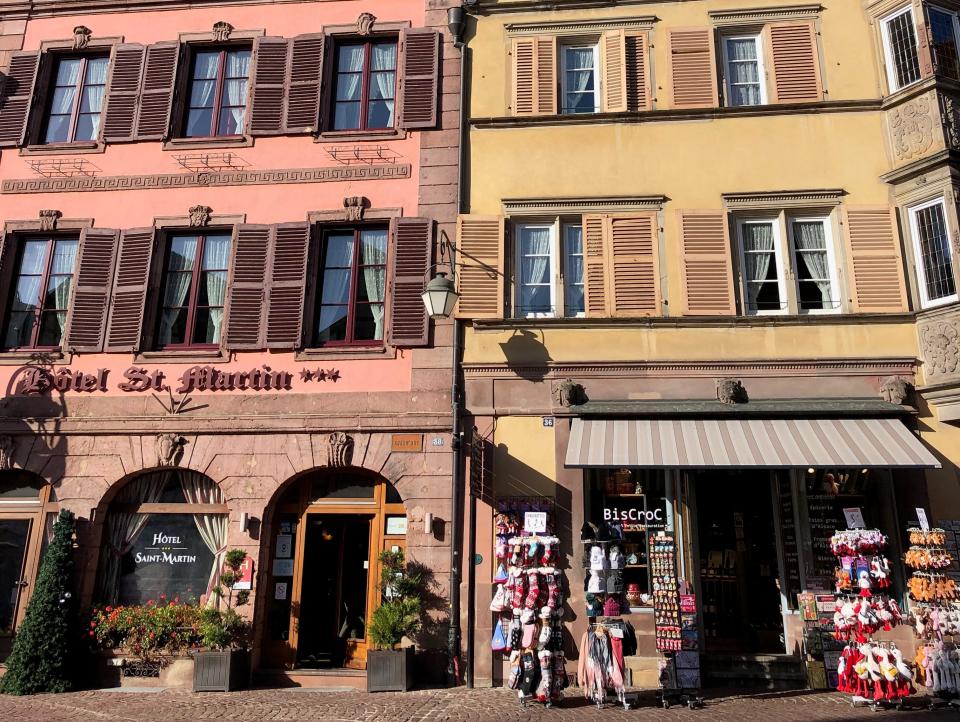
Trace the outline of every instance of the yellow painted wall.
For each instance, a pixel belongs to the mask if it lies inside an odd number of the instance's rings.
[[[554,429],[544,427],[540,416],[533,417],[511,416],[498,419],[494,433],[494,496],[553,496],[556,471]]]

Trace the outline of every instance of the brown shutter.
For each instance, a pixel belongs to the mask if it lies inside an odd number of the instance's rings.
[[[231,279],[228,292],[225,344],[229,349],[259,349],[264,347],[263,311],[265,303],[265,281],[268,256],[277,226],[243,224],[236,227],[234,235],[234,254]]]
[[[682,283],[685,315],[736,315],[734,296],[731,252],[726,217],[723,211],[679,211],[682,257]]]
[[[67,321],[66,344],[68,349],[78,352],[100,352],[103,348],[110,293],[114,275],[114,264],[117,257],[119,230],[91,228],[81,231],[74,288]]]
[[[613,300],[613,317],[630,317],[660,315],[660,293],[658,251],[658,227],[656,213],[646,213],[629,216],[612,216],[608,218],[610,259],[608,276]]]
[[[459,298],[456,313],[457,318],[486,319],[503,319],[504,305],[504,261],[505,225],[503,216],[470,215],[460,215],[457,220],[457,231],[458,247],[456,257]]]
[[[513,87],[512,106],[514,115],[549,115],[557,113],[557,82],[556,78],[557,66],[557,47],[556,38],[551,36],[526,37],[513,40]]]
[[[0,92],[0,147],[16,147],[24,143],[31,103],[33,97],[40,57],[40,52],[17,52],[12,55],[9,68],[4,78]]]
[[[14,271],[17,244],[13,236],[0,234],[0,289],[10,289],[12,285],[12,279]],[[6,318],[7,305],[10,300],[10,292],[0,293],[0,325]],[[0,348],[3,348],[4,337],[0,332]]]
[[[388,339],[391,344],[399,346],[422,346],[427,344],[429,328],[428,316],[421,297],[432,260],[433,240],[433,221],[426,218],[398,218],[395,224],[390,273],[391,303]]]
[[[668,38],[672,86],[672,105],[676,108],[704,108],[715,107],[719,104],[718,99],[716,74],[715,51],[712,28],[680,28],[668,30]]]
[[[287,89],[285,128],[285,133],[313,133],[318,129],[320,106],[320,93],[324,52],[324,35],[319,33],[296,36],[291,40],[289,82]]]
[[[260,37],[255,40],[255,64],[251,97],[250,132],[254,136],[277,135],[284,133],[284,112],[289,45],[288,39],[276,37]]]
[[[873,207],[844,207],[844,218],[846,229],[846,248],[853,308],[853,312],[899,312],[907,310],[907,300],[900,246],[894,210],[886,206]]]
[[[121,235],[105,347],[105,351],[128,352],[138,351],[143,328],[143,322],[149,274],[154,243],[154,228],[125,229]]]
[[[310,227],[307,222],[280,224],[276,226],[274,242],[269,256],[272,260],[267,308],[266,335],[266,346],[270,348],[293,349],[300,347],[304,309],[304,295],[308,245],[310,236]]]
[[[603,112],[625,112],[627,108],[627,100],[626,45],[624,33],[622,29],[604,31],[603,38],[603,57],[604,61],[603,70]]]
[[[648,45],[646,34],[625,35],[626,94],[627,100],[627,109],[633,112],[651,110],[651,96],[647,63]]]
[[[429,28],[414,28],[401,31],[399,60],[398,127],[407,129],[436,127],[438,118],[437,112],[439,93],[439,32]]]
[[[146,48],[140,44],[122,44],[117,46],[114,51],[105,107],[104,111],[103,138],[106,142],[134,141],[137,107],[144,59]]]
[[[812,102],[822,99],[815,29],[812,23],[782,23],[769,25],[767,29],[773,66],[773,79],[774,103]]]
[[[161,140],[167,137],[170,125],[171,109],[176,81],[179,52],[179,43],[170,41],[153,44],[147,47],[141,90],[139,115],[137,122],[137,140]]]
[[[584,215],[583,220],[584,246],[584,284],[586,317],[610,317],[610,312],[607,285],[607,248],[605,226],[605,217],[601,215]]]

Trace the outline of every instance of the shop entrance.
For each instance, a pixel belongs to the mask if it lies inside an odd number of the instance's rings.
[[[713,470],[696,475],[696,503],[704,640],[705,652],[751,654],[784,652],[783,625],[778,581],[780,577],[775,526],[771,476],[768,471]]]

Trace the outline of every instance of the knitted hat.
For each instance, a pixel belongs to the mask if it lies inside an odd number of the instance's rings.
[[[588,541],[592,540],[596,538],[596,531],[592,524],[585,522],[582,526],[580,536],[582,541]]]
[[[499,563],[497,571],[493,581],[495,583],[507,583],[509,576],[505,567],[503,563]]]
[[[602,571],[608,568],[608,560],[606,555],[605,555],[602,547],[598,545],[595,545],[590,548],[590,570]]]
[[[587,587],[587,592],[595,594],[601,593],[605,591],[602,579],[596,571],[591,571]]]
[[[615,595],[609,595],[604,603],[603,612],[603,616],[615,617],[620,615],[620,606]]]
[[[501,651],[507,648],[507,639],[503,627],[503,623],[502,619],[498,619],[493,635],[491,645],[491,649],[494,651]]]

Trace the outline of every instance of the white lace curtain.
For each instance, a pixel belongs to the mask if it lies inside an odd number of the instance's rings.
[[[55,279],[54,296],[54,302],[57,309],[68,309],[72,282],[72,275],[74,266],[77,249],[77,241],[57,241],[54,250],[54,255],[51,267],[51,274],[64,274]],[[66,323],[67,311],[63,310],[56,314],[56,320],[61,336],[65,328]]]
[[[541,313],[550,311],[549,286],[549,268],[551,237],[550,228],[523,228],[521,239],[521,311],[528,313]]]
[[[793,222],[793,238],[799,261],[806,269],[808,278],[815,281],[818,289],[821,294],[823,308],[831,308],[834,304],[832,293],[825,235],[824,224],[818,220],[813,222]]]
[[[220,339],[224,311],[227,270],[221,271],[210,271],[205,274],[205,287],[207,298],[207,303],[212,307],[219,306],[219,308],[209,308],[208,327],[205,339],[206,343],[217,343]],[[227,269],[229,264],[230,246],[230,236],[211,236],[206,239],[204,249],[203,268],[208,269]]]
[[[745,263],[748,281],[747,285],[748,305],[751,310],[756,310],[758,297],[765,284],[761,282],[766,280],[769,272],[770,265],[774,258],[774,241],[772,224],[763,224],[756,223],[743,225],[743,235]]]
[[[224,129],[224,134],[240,134],[243,128],[250,60],[250,53],[245,51],[228,53],[225,77],[230,78],[225,83],[223,105],[232,107],[224,108],[224,112],[229,114],[229,121]]]
[[[385,288],[385,272],[387,237],[387,230],[364,231],[362,235],[361,258],[361,263],[366,266],[363,270],[363,277],[367,297],[371,304],[370,308],[373,316],[375,327],[375,333],[374,338],[378,340],[383,338],[384,323],[384,308],[383,304]]]

